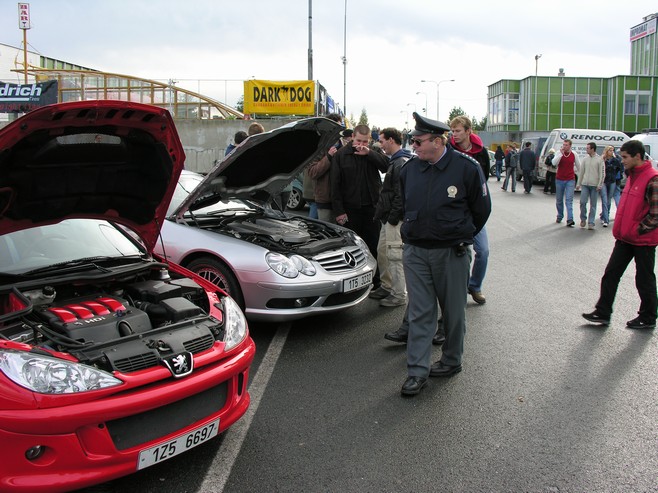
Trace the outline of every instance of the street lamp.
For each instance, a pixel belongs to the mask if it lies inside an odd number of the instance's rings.
[[[416,105],[413,103],[407,103],[406,107],[413,106],[413,112],[416,112]]]
[[[409,115],[408,114],[408,109],[406,110],[400,110],[400,113],[404,113],[405,115],[405,127],[403,128],[407,128],[408,126]]]
[[[424,83],[428,83],[430,82],[435,84],[436,86],[436,119],[439,120],[439,87],[441,83],[446,82],[453,82],[456,80],[452,79],[448,79],[450,80],[433,81],[435,80],[422,80],[420,81]]]
[[[425,116],[427,116],[427,93],[420,91],[415,93],[417,94],[415,95],[423,94],[425,97],[425,105],[423,109],[424,109]]]
[[[538,59],[542,57],[542,54],[537,54],[536,56],[535,54],[536,70],[535,76],[537,77],[538,71]]]

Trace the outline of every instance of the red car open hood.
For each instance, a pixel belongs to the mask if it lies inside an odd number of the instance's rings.
[[[0,235],[40,225],[55,223],[68,218],[92,218],[105,219],[125,225],[139,234],[149,251],[153,249],[170,200],[184,164],[185,155],[173,121],[167,110],[155,106],[117,101],[95,100],[51,105],[32,111],[0,130]]]

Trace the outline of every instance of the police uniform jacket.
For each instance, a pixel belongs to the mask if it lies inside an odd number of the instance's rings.
[[[425,248],[442,248],[473,243],[473,238],[484,226],[491,212],[491,202],[483,172],[477,161],[447,146],[445,153],[437,163],[431,164],[416,157],[407,162],[400,175],[403,194],[404,219],[401,229],[402,238],[405,243]]]

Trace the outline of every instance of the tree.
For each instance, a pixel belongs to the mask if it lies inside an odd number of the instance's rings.
[[[241,95],[238,99],[235,108],[236,110],[243,113],[244,111],[244,95]]]
[[[359,125],[369,125],[368,120],[367,112],[366,112],[365,108],[363,108],[359,119]]]
[[[450,110],[448,118],[448,122],[450,121],[454,118],[458,116],[466,115],[465,111],[460,107],[454,107]]]
[[[486,130],[487,120],[486,115],[482,120],[478,120],[474,115],[468,118],[470,118],[472,125],[472,129],[475,131],[482,131]],[[467,116],[464,110],[460,107],[453,107],[449,114],[448,122],[454,118],[458,116]]]
[[[477,120],[474,116],[472,120],[473,122],[473,130],[480,131],[484,131],[486,130],[487,122],[487,118],[486,116],[481,119],[481,120],[477,121]]]

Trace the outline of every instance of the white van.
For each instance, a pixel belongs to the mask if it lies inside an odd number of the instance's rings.
[[[555,129],[550,132],[549,136],[545,142],[539,157],[537,172],[537,178],[545,181],[546,171],[545,161],[550,149],[554,149],[556,152],[560,150],[564,140],[568,139],[572,140],[572,150],[577,153],[579,158],[583,158],[586,154],[586,147],[588,143],[593,142],[597,144],[597,153],[601,155],[606,145],[613,145],[617,151],[622,144],[631,139],[624,133],[619,131],[607,130],[579,129]]]

